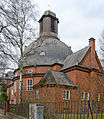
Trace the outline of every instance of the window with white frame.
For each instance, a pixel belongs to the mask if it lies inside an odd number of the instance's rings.
[[[84,100],[85,98],[85,92],[82,92],[81,95],[81,99]]]
[[[14,83],[14,93],[16,93],[16,80]]]
[[[100,93],[98,93],[97,96],[97,101],[100,101]]]
[[[86,92],[86,100],[89,100],[89,92]]]
[[[11,101],[14,101],[14,99],[15,98],[11,97]]]
[[[64,90],[63,93],[63,99],[66,100],[70,100],[70,91],[68,90]]]
[[[16,98],[14,98],[14,104],[16,104]]]
[[[39,99],[39,90],[37,88],[36,93],[36,99]]]
[[[33,79],[28,79],[27,82],[27,91],[32,91],[33,89]]]
[[[11,91],[11,95],[13,95],[13,88]]]

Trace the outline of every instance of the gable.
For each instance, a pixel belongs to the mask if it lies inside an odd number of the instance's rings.
[[[84,58],[88,51],[89,51],[90,47],[91,46],[88,46],[70,55],[68,55],[64,62],[64,64],[62,68],[60,69],[61,71],[74,66],[77,65],[79,65]]]
[[[102,70],[102,66],[101,65],[98,57],[96,51],[95,52],[94,58],[93,63],[94,61],[94,66],[92,66],[91,61],[92,60],[91,57],[91,49],[89,49],[89,50],[86,54],[82,61],[81,60],[80,65],[83,65],[89,67],[95,67],[97,69]]]

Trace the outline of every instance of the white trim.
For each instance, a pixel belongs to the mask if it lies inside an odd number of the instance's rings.
[[[81,92],[81,100],[85,100],[85,92]]]
[[[70,90],[64,90],[63,93],[63,100],[70,100]]]
[[[86,100],[89,100],[89,92],[86,92]]]
[[[100,93],[98,93],[97,96],[97,101],[100,101]]]
[[[14,98],[14,104],[16,104],[16,98]]]

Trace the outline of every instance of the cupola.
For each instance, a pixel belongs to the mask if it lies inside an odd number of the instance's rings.
[[[42,16],[39,21],[40,27],[40,36],[47,36],[52,37],[50,36],[57,37],[58,37],[58,25],[59,21],[57,17],[56,19],[56,14],[52,12],[49,10],[47,10],[47,12],[46,10]]]

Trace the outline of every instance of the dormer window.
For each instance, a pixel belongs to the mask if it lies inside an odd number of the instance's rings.
[[[28,69],[28,73],[32,73],[32,72],[31,68],[29,71]]]
[[[45,52],[43,50],[40,54],[41,56],[45,56]]]

